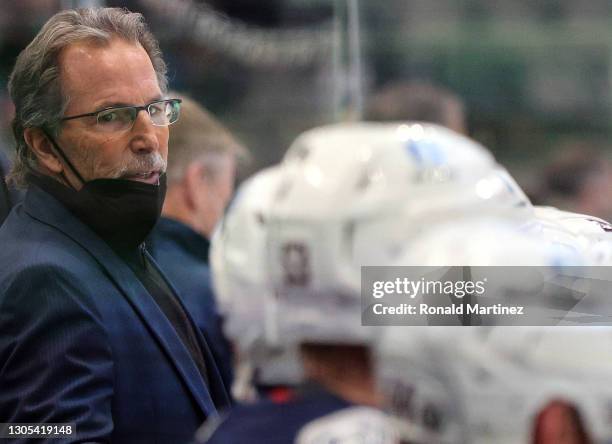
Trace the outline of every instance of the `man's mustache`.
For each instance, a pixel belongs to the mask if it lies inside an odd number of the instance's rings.
[[[125,176],[130,176],[150,173],[151,172],[160,172],[160,174],[165,172],[167,167],[167,162],[162,158],[160,154],[156,152],[137,156],[138,157],[132,157],[127,164],[123,166],[120,170],[112,175],[117,178]]]

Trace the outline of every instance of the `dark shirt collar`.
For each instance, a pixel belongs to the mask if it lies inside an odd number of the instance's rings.
[[[162,216],[158,221],[153,231],[154,236],[163,241],[169,240],[180,245],[184,251],[204,262],[208,264],[208,259],[210,243],[208,239],[187,225],[177,220]]]

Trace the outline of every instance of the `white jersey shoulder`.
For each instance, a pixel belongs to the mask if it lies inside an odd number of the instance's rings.
[[[350,407],[317,419],[305,425],[298,434],[295,444],[398,444],[399,440],[391,425],[387,416],[381,411],[368,407]]]

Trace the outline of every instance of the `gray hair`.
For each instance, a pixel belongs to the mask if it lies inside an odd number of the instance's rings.
[[[107,44],[114,36],[142,45],[152,62],[160,88],[165,95],[167,89],[166,66],[162,57],[158,42],[149,30],[142,15],[120,8],[92,8],[61,11],[49,19],[29,45],[20,53],[9,79],[8,87],[10,95],[15,106],[15,116],[12,127],[16,143],[16,156],[9,180],[18,186],[25,187],[27,174],[36,170],[37,160],[35,155],[24,140],[24,129],[34,127],[43,128],[56,138],[60,132],[60,120],[67,106],[68,98],[62,93],[59,62],[59,55],[64,48],[76,42],[88,40]]]
[[[172,91],[170,96],[182,99],[180,119],[170,127],[169,150],[171,154],[168,161],[167,177],[170,183],[182,180],[188,166],[194,161],[202,161],[208,174],[213,176],[218,173],[220,159],[226,156],[232,156],[237,162],[240,170],[250,163],[251,157],[248,151],[216,117],[193,99],[187,95]]]

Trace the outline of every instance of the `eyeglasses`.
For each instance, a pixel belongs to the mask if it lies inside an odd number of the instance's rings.
[[[63,121],[86,117],[96,117],[96,128],[102,132],[109,133],[127,131],[131,129],[140,111],[145,110],[149,114],[152,125],[162,127],[171,125],[179,119],[181,99],[166,99],[152,102],[143,106],[125,106],[111,107],[95,112],[66,117],[59,119]]]

